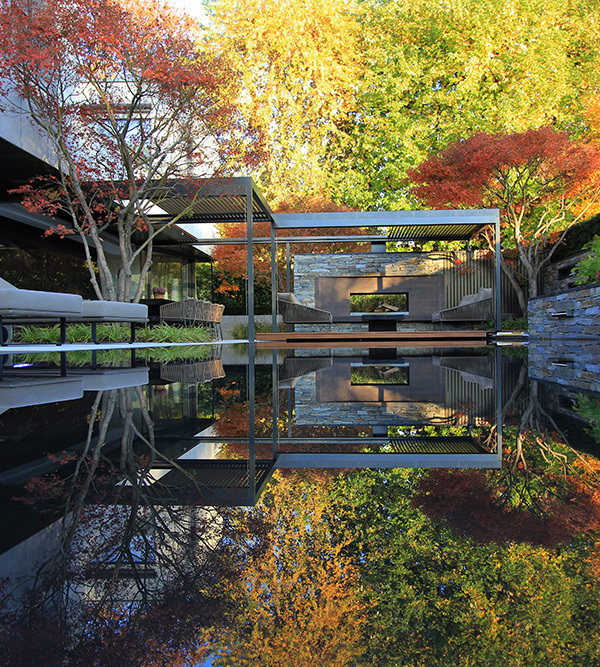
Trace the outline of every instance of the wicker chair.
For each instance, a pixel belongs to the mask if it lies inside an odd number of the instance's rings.
[[[168,364],[161,366],[160,373],[161,379],[170,382],[182,382],[186,384],[196,385],[208,382],[214,379],[225,377],[225,373],[221,359],[209,360],[189,363],[175,364]]]
[[[211,329],[216,339],[222,339],[222,329],[221,325],[223,313],[225,307],[220,304],[216,304],[192,298],[186,298],[185,300],[166,304],[160,307],[160,315],[161,321],[165,321],[181,323],[185,326],[189,325],[194,326],[207,326]]]
[[[206,318],[207,323],[211,328],[217,340],[222,339],[222,319],[225,307],[224,305],[218,304],[208,303],[208,310]]]
[[[177,301],[160,306],[160,319],[161,321],[181,323],[182,325],[195,324],[196,320],[197,300],[192,298],[187,298],[182,301]]]

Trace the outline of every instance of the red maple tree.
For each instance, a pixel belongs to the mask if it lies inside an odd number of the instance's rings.
[[[238,150],[240,141],[248,148],[254,136],[241,122],[230,100],[235,98],[236,73],[220,61],[203,53],[195,22],[160,0],[50,0],[40,3],[0,1],[0,85],[4,94],[3,111],[24,114],[40,132],[40,143],[57,169],[53,177],[37,179],[20,189],[25,207],[59,216],[70,226],[57,227],[60,234],[79,233],[90,269],[90,279],[98,298],[139,301],[151,262],[153,240],[157,232],[150,219],[151,205],[160,203],[173,179],[181,179],[189,192],[197,196],[199,178],[229,169],[231,154],[242,155],[250,162],[255,154],[252,149]],[[119,237],[120,260],[116,287],[100,237],[106,229]],[[186,217],[187,207],[168,221],[168,225]]]
[[[600,192],[600,152],[590,145],[574,142],[566,133],[544,128],[506,135],[477,134],[466,140],[460,141],[425,161],[416,169],[409,172],[416,196],[427,205],[437,207],[498,207],[501,211],[502,241],[504,248],[517,254],[522,266],[527,287],[526,293],[518,279],[514,264],[510,262],[510,252],[501,258],[501,265],[517,292],[521,308],[526,311],[526,294],[531,297],[537,295],[539,275],[570,226],[587,215]]]

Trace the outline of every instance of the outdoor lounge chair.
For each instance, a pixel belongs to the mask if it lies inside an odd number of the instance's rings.
[[[484,321],[492,317],[493,305],[493,289],[481,287],[476,294],[471,294],[463,297],[457,306],[450,308],[444,309],[432,314],[432,322],[451,321],[469,321],[473,322]]]
[[[201,325],[205,316],[207,302],[188,297],[181,301],[174,301],[160,306],[160,321],[179,323],[185,326],[190,325]]]
[[[217,304],[209,303],[208,306],[207,320],[206,321],[209,327],[211,328],[216,339],[222,339],[222,319],[225,308],[225,306],[221,304]]]
[[[278,310],[282,316],[284,324],[332,323],[332,316],[331,312],[302,304],[293,293],[279,293],[277,298]]]
[[[4,344],[3,324],[27,324],[59,320],[64,329],[66,318],[81,317],[83,298],[78,295],[20,289],[0,278],[0,343]]]
[[[0,278],[0,343],[4,343],[2,324],[29,324],[59,321],[61,326],[60,345],[66,341],[66,322],[84,322],[92,324],[92,340],[96,343],[96,323],[101,322],[126,322],[132,325],[132,342],[135,338],[135,325],[148,322],[148,310],[146,305],[120,302],[84,300],[80,295],[21,289]]]
[[[135,327],[140,324],[144,324],[148,323],[148,306],[143,304],[126,302],[83,300],[81,312],[81,316],[70,316],[65,319],[69,322],[83,322],[91,324],[91,332],[92,342],[97,343],[96,329],[97,323],[129,323],[131,326],[131,342],[135,341]],[[65,342],[62,338],[60,342]]]

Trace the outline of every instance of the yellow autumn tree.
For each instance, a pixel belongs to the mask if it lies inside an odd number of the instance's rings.
[[[240,590],[240,612],[234,621],[214,638],[213,646],[214,664],[219,666],[252,667],[263,666],[312,667],[316,662],[329,667],[342,667],[355,664],[364,651],[362,629],[366,621],[369,607],[362,594],[358,570],[345,552],[347,546],[333,530],[335,522],[327,492],[329,481],[295,474],[277,476],[270,486],[270,493],[256,507],[269,528],[266,538],[267,548],[256,554],[249,550],[249,557],[241,575],[244,582]],[[250,535],[248,544],[254,544]]]
[[[263,190],[273,205],[292,196],[319,195],[325,192],[324,164],[327,145],[355,107],[355,89],[362,70],[356,0],[215,0],[208,5],[212,20],[206,36],[208,48],[231,63],[240,73],[241,92],[235,91],[236,103],[249,125],[262,130],[265,143],[265,156],[257,177]]]

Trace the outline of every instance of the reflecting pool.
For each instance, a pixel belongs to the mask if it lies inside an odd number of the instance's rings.
[[[318,652],[325,641],[323,664],[387,664],[461,663],[460,644],[475,632],[495,656],[506,649],[488,624],[505,624],[527,654],[526,637],[554,632],[540,610],[559,595],[561,620],[577,630],[576,608],[598,604],[600,497],[597,486],[600,422],[600,393],[569,370],[579,362],[538,348],[489,346],[265,349],[237,345],[5,355],[0,391],[2,533],[0,564],[7,664],[32,664],[42,649],[51,664],[188,664],[202,664],[211,654],[215,664],[309,664],[296,651]],[[597,664],[590,637],[597,637],[597,622],[587,625],[585,664]],[[555,639],[555,652],[570,664],[573,641]],[[546,599],[528,600],[546,568],[553,578],[538,585]],[[294,628],[305,628],[300,649],[293,647]],[[513,629],[531,616],[531,629]]]

